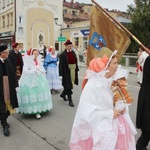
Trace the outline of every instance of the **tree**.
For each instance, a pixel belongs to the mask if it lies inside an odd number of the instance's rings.
[[[128,10],[127,11],[131,16],[132,23],[127,26],[128,30],[138,39],[146,46],[150,45],[150,0],[135,0],[135,6],[131,5],[128,6]],[[139,45],[134,41],[132,39],[132,42],[129,47],[127,51],[127,52],[132,53],[137,53]]]

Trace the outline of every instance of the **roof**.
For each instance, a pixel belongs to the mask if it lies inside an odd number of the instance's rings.
[[[65,6],[69,8],[76,9],[82,10],[80,9],[82,9],[79,3],[75,2],[77,3],[65,2],[63,2],[63,6]]]
[[[116,20],[121,23],[131,23],[131,20],[126,18],[120,17],[115,17]]]

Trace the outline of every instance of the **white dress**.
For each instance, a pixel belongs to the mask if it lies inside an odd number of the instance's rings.
[[[35,114],[42,113],[48,111],[50,111],[52,108],[52,103],[51,94],[49,88],[48,82],[45,76],[45,71],[43,65],[43,64],[40,58],[38,59],[37,60],[37,64],[33,61],[33,57],[27,55],[23,57],[24,63],[23,72],[21,77],[19,81],[19,90],[17,94],[19,106],[19,112],[25,114]]]
[[[114,112],[113,99],[113,95],[110,87],[112,83],[112,78],[107,79],[105,76],[107,70],[102,71],[98,73],[93,72],[88,70],[87,73],[88,82],[86,84],[83,90],[81,95],[80,100],[73,124],[70,142],[70,150],[117,150],[116,147],[117,142],[118,138],[119,128],[122,127],[119,123],[120,123],[118,119],[113,119]],[[135,143],[129,143],[132,145],[128,145],[128,149],[123,149],[126,150],[135,150]],[[123,128],[119,129],[122,131]]]

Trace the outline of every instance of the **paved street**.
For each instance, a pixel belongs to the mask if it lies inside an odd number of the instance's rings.
[[[69,107],[68,102],[63,101],[59,96],[61,94],[54,94],[52,95],[53,101],[53,109],[49,112],[45,114],[42,114],[42,118],[38,120],[37,120],[35,116],[26,116],[19,114],[9,117],[8,122],[10,125],[10,129],[11,133],[10,137],[7,137],[3,136],[2,132],[2,128],[0,128],[0,138],[1,146],[0,150],[69,150],[68,144],[69,144],[70,135],[73,121],[76,110],[81,92],[81,82],[85,73],[85,67],[81,67],[79,73],[80,85],[74,87],[74,93],[73,97],[75,105],[75,107],[73,108]],[[137,98],[138,96],[139,86],[136,82],[136,76],[135,74],[131,74],[130,73],[128,82],[129,84],[129,89],[133,96],[135,100],[130,108],[130,112],[133,122],[135,122],[136,108]],[[138,136],[140,135],[136,135],[136,139]]]

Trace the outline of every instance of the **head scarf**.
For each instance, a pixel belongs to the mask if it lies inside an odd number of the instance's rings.
[[[32,54],[33,56],[33,51],[38,51],[38,49],[36,48],[30,48],[27,53],[27,55],[31,56]]]
[[[91,70],[98,73],[99,72],[105,70],[108,66],[110,62],[111,61],[113,56],[116,54],[117,54],[117,50],[114,51],[114,52],[110,50],[110,49],[106,47],[102,47],[100,51],[97,56],[90,61],[89,65],[88,70]],[[82,84],[82,90],[87,82],[86,76],[85,76],[83,81]]]

